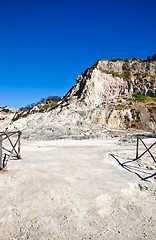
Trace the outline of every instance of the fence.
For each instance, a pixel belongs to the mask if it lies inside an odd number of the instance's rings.
[[[149,143],[150,142],[151,146],[147,146],[144,140],[145,139],[151,138],[152,139],[156,138],[156,134],[149,135],[145,135],[141,134],[143,135],[136,135],[134,136],[136,140],[136,153],[135,158],[133,157],[130,158],[125,156],[123,157],[120,156],[116,154],[110,154],[118,163],[119,165],[128,171],[133,173],[137,175],[140,179],[146,181],[154,177],[154,179],[156,179],[155,164],[154,165],[153,162],[156,163],[156,159],[155,158],[156,154],[155,149],[153,150],[154,145],[156,145],[156,141],[155,140],[152,144],[152,140],[147,142]],[[152,159],[152,161],[146,156],[145,160],[141,158],[144,154],[148,153]],[[140,147],[140,143],[143,144],[144,150]],[[151,151],[152,148],[153,154]]]
[[[154,161],[155,163],[156,161],[156,160],[154,156],[153,155],[150,150],[156,143],[156,141],[149,147],[147,147],[144,141],[143,140],[143,139],[152,138],[156,138],[156,135],[137,135],[137,139],[136,150],[136,160],[140,158],[147,152],[149,153],[151,157]],[[139,141],[143,144],[146,150],[144,152],[139,155]]]
[[[20,147],[21,133],[22,135],[21,131],[7,132],[8,131],[4,132],[0,132],[0,170],[4,169],[6,167],[7,163],[10,159],[11,157],[15,157],[17,159],[21,159]],[[9,144],[9,145],[11,148],[10,150],[8,146],[6,147],[4,147],[4,144],[3,144],[5,140],[8,140]],[[14,140],[10,137],[17,137]]]

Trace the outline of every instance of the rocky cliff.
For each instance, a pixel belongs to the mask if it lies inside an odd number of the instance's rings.
[[[0,131],[6,129],[11,122],[14,117],[16,114],[16,112],[19,110],[12,108],[10,108],[6,106],[7,107],[0,107]]]
[[[76,82],[66,95],[56,103],[48,102],[43,102],[31,108],[19,110],[14,117],[9,129],[14,129],[18,128],[22,130],[25,137],[41,139],[52,139],[68,137],[82,137],[103,136],[107,130],[135,128],[155,131],[156,121],[156,61],[152,60],[147,61],[135,60],[129,60],[124,61],[120,60],[111,61],[109,60],[100,60],[93,65],[76,78]]]
[[[97,107],[103,105],[109,105],[110,103],[114,103],[119,102],[125,98],[131,97],[133,93],[139,93],[143,94],[147,96],[156,97],[156,61],[148,62],[140,62],[132,60],[125,61],[118,61],[114,62],[106,60],[100,60],[94,65],[85,71],[82,75],[77,77],[76,83],[72,89],[66,94],[65,98],[70,98],[78,100],[77,102],[80,102],[80,100],[88,107]]]

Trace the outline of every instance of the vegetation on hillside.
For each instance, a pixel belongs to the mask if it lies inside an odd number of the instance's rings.
[[[93,64],[93,65],[85,70],[84,73],[88,71],[92,72],[96,67],[97,67],[98,63],[101,59],[98,60],[98,61]]]
[[[138,61],[141,62],[147,62],[156,61],[156,54],[152,54],[154,55],[147,56],[147,59],[141,59],[134,57],[132,58],[134,59],[125,58],[127,59],[117,58],[116,58],[108,60],[109,61],[114,62],[121,61],[128,62],[132,60]],[[127,71],[125,73],[121,74],[111,71],[105,71],[107,73],[114,74],[112,75],[120,77],[125,78],[129,77],[128,78],[130,77],[126,75],[129,74],[127,75],[131,74]],[[100,59],[97,61],[90,67],[85,70],[84,73],[87,73],[89,70],[91,74],[92,72],[97,66],[99,61],[103,59]],[[147,75],[149,73],[143,73]],[[105,70],[101,69],[102,70],[104,71]]]
[[[59,102],[57,101],[60,101],[61,97],[57,96],[50,96],[46,98],[43,98],[39,101],[37,103],[33,103],[21,108],[20,109],[20,110],[25,109],[31,109],[35,106],[36,106],[40,104],[54,105]]]
[[[133,59],[126,58],[126,59],[117,58],[109,60],[114,62],[121,61],[125,61],[125,62],[130,60],[143,61],[156,61],[156,54],[152,54],[154,55],[147,56],[147,59],[141,59],[134,57],[133,58]]]
[[[143,100],[152,101],[156,101],[156,97],[151,97],[143,95],[145,94],[138,93],[136,94],[132,94],[133,100],[139,102]]]
[[[59,100],[60,102],[61,97],[57,96],[50,96],[46,98],[42,98],[39,102],[35,103],[33,103],[24,107],[20,108],[18,112],[16,114],[13,119],[13,121],[15,121],[22,117],[26,117],[27,116],[31,113],[39,112],[42,113],[46,111],[52,110],[52,109],[56,108],[56,105],[57,107]],[[35,108],[36,105],[36,110]]]
[[[126,79],[130,79],[131,75],[130,71],[125,71],[124,73],[120,73],[112,71],[104,70],[103,68],[99,67],[99,70],[106,73],[107,74],[112,74],[114,78],[115,77],[118,77]]]
[[[11,108],[10,110],[7,106],[5,107],[0,107],[0,112],[8,113],[12,113]]]

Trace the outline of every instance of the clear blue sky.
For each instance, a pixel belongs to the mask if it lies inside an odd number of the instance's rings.
[[[6,106],[18,108],[38,101],[42,98],[55,95],[62,96],[72,87],[75,82],[76,77],[81,74],[84,70],[93,64],[99,59],[126,58],[131,58],[135,57],[144,59],[148,56],[156,53],[156,0],[132,0],[128,1],[122,0],[95,0],[54,0],[0,0],[0,106]]]

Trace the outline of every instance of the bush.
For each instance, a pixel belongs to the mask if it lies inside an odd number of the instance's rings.
[[[156,97],[151,97],[143,95],[145,94],[138,93],[136,94],[132,94],[133,99],[134,101],[138,101],[138,102],[143,100],[152,101],[154,101],[152,100],[156,101]]]
[[[147,61],[156,61],[156,54],[154,54],[150,56],[147,56]]]
[[[131,77],[131,73],[128,71],[126,71],[122,74],[123,78],[128,79],[132,78]]]
[[[138,101],[145,100],[147,97],[144,95],[140,93],[136,93],[138,94],[132,94],[132,98],[133,96],[134,101]]]
[[[111,61],[115,62],[120,61],[124,61],[120,58],[114,58],[116,59],[111,59]]]
[[[85,70],[84,72],[87,72],[88,70],[92,72],[96,67],[97,67],[98,63],[101,59],[100,59],[90,67]]]
[[[116,109],[121,109],[126,107],[126,105],[124,104],[118,104],[116,107]]]
[[[2,111],[7,113],[10,112],[12,112],[8,109],[3,108]]]

